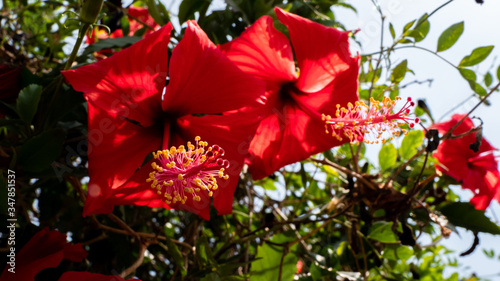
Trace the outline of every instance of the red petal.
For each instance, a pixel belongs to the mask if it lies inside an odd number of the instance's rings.
[[[294,95],[293,98],[300,104],[302,104],[321,114],[335,116],[336,109],[336,105],[339,104],[343,107],[346,107],[349,102],[353,103],[358,100],[358,80],[359,58],[352,59],[352,63],[347,71],[341,73],[333,79],[331,83],[327,85],[323,88],[316,92]]]
[[[483,137],[481,144],[479,151],[475,153],[467,147],[476,141],[475,133],[472,133],[455,140],[461,143],[462,148],[472,157],[473,157],[481,153],[493,150],[497,150]],[[431,128],[438,129],[441,134],[444,134],[456,124],[461,120],[462,120],[465,114],[454,114],[451,119],[451,120],[444,122],[434,124]],[[468,117],[453,131],[453,135],[459,135],[469,131],[475,127],[473,121]]]
[[[63,259],[69,259],[73,261],[80,261],[88,255],[83,249],[81,244],[72,245],[66,242],[66,236],[57,231],[49,231],[48,226],[33,236],[16,255],[16,271],[15,275],[7,271],[8,267],[5,268],[1,278],[2,281],[20,280],[27,281],[34,280],[36,274],[37,274],[44,269],[57,267]]]
[[[292,50],[289,42],[285,35],[278,31],[274,28],[272,18],[268,16],[263,16],[253,24],[237,38],[225,44],[220,46],[220,48],[230,60],[234,62],[241,70],[269,83],[272,83],[280,85],[286,82],[297,80]]]
[[[161,113],[160,102],[163,89],[166,81],[168,65],[168,46],[172,26],[168,24],[146,38],[104,60],[72,70],[62,72],[67,81],[78,91],[84,92],[87,100],[91,101],[97,106],[114,115],[121,116],[134,120],[146,127],[152,125],[154,121]]]
[[[260,123],[257,132],[250,145],[251,158],[249,159],[252,163],[249,168],[253,178],[257,180],[265,177],[284,166],[290,164],[306,159],[312,155],[342,144],[325,133],[324,123],[318,113],[304,107],[300,108],[298,104],[277,102],[272,106],[271,114]]]
[[[258,101],[264,93],[264,83],[241,71],[210,41],[206,35],[194,21],[189,21],[184,37],[174,49],[169,68],[170,81],[165,93],[164,100],[162,104],[164,111],[180,116],[191,114],[200,114],[219,113],[247,106],[253,106],[258,105]]]
[[[470,169],[468,164],[468,160],[471,155],[466,154],[467,150],[472,151],[466,147],[465,148],[459,140],[446,140],[442,141],[435,153],[433,155],[439,162],[441,164],[447,168],[445,169],[439,166],[437,166],[439,170],[448,175],[452,177],[458,181],[463,180],[468,174]]]
[[[155,151],[161,147],[162,133],[162,129],[155,126],[144,128],[122,119],[119,117],[114,117],[95,107],[93,103],[89,102],[89,130],[88,134],[89,140],[88,146],[89,166],[89,173],[90,179],[87,199],[85,204],[84,215],[108,213],[112,212],[112,206],[106,201],[111,195],[111,190],[117,188],[128,180],[141,165],[148,154]]]
[[[233,196],[239,180],[239,176],[248,153],[248,148],[258,124],[258,117],[252,115],[241,113],[229,114],[231,115],[219,116],[189,117],[183,118],[184,123],[180,124],[185,131],[184,135],[189,139],[194,139],[195,136],[200,136],[203,141],[207,141],[209,145],[218,145],[226,152],[222,158],[228,160],[230,164],[225,171],[229,176],[229,180],[220,180],[218,189],[214,193],[213,197],[214,201],[214,206],[218,211],[218,215],[228,214],[232,213]]]
[[[219,187],[213,194],[214,204],[219,214],[228,214],[232,212],[233,197],[245,158],[248,154],[248,146],[254,133],[259,119],[252,115],[239,114],[206,116],[201,117],[187,116],[172,124],[168,123],[165,127],[166,134],[164,138],[169,140],[163,144],[164,149],[174,146],[185,145],[187,141],[193,141],[196,136],[201,136],[203,141],[207,141],[209,145],[217,144],[226,151],[223,159],[229,160],[230,166],[225,170],[229,177],[228,181],[219,180]],[[146,180],[152,170],[151,162],[146,164],[130,178],[128,182],[113,191],[111,198],[108,203],[117,204],[122,204],[179,209],[194,213],[207,220],[210,218],[210,210],[211,200],[206,193],[200,193],[201,201],[197,203],[190,198],[183,204],[172,204],[168,206],[150,187]]]
[[[327,85],[341,73],[349,69],[353,62],[353,58],[350,53],[348,39],[348,32],[340,31],[334,28],[327,27],[290,13],[276,7],[275,11],[279,20],[288,27],[290,37],[299,66],[300,70],[299,80],[297,82],[297,88],[305,92],[317,92]]]
[[[476,207],[474,208],[481,210],[485,210],[489,205],[491,201],[494,197],[498,187],[498,171],[487,171],[471,170],[468,176],[463,180],[462,187],[470,190],[475,194],[470,203]]]

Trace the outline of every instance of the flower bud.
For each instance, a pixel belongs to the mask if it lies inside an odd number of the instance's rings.
[[[96,21],[100,11],[101,11],[103,3],[103,0],[83,0],[83,4],[80,15],[80,19],[83,23],[90,24],[94,24]]]

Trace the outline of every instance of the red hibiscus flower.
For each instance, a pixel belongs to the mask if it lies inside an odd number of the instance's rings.
[[[500,174],[498,170],[498,163],[493,153],[497,149],[490,145],[488,141],[483,138],[478,152],[474,152],[469,146],[476,141],[475,133],[472,133],[460,138],[454,139],[449,139],[442,141],[434,155],[434,156],[440,163],[437,169],[456,180],[461,182],[463,188],[471,190],[475,194],[470,202],[476,209],[485,210],[489,205],[493,198],[500,202]],[[439,123],[432,126],[440,131],[440,133],[444,134],[462,119],[466,115],[455,114],[450,121]],[[474,128],[474,124],[470,118],[466,118],[453,132],[453,136],[465,133]]]
[[[68,82],[77,90],[83,92],[88,102],[89,114],[88,150],[90,179],[84,215],[111,213],[114,204],[143,205],[188,210],[208,220],[210,203],[209,195],[213,195],[215,207],[220,215],[232,212],[232,199],[247,150],[241,144],[254,133],[248,117],[235,114],[228,116],[217,114],[247,106],[258,105],[264,90],[264,84],[240,70],[218,50],[194,21],[189,21],[184,37],[174,49],[168,66],[168,46],[172,28],[169,24],[139,42],[107,59],[63,73]],[[199,151],[195,155],[206,159],[207,163],[188,159],[196,153],[184,156],[189,147],[172,151],[186,161],[178,170],[177,159],[174,164],[166,161],[171,146],[186,145],[188,141],[194,141],[197,136],[201,136],[204,152]],[[218,175],[223,167],[222,177],[216,179],[218,186],[214,189],[211,176]],[[153,152],[156,158],[143,165],[146,157]],[[199,174],[207,176],[200,182],[194,176]],[[173,169],[179,174],[172,178]],[[165,90],[168,69],[169,80]],[[189,183],[185,178],[193,179]]]
[[[126,36],[134,36],[135,32],[143,28],[145,28],[144,36],[148,35],[152,33],[160,27],[154,20],[150,15],[147,8],[137,7],[132,6],[128,10],[129,28],[129,32]],[[107,32],[104,28],[97,28],[93,30],[92,35],[87,36],[86,43],[90,45],[101,39],[114,38],[123,37],[123,33],[122,29],[118,29],[109,34]],[[105,49],[98,52],[98,58],[102,59],[114,53],[113,49]],[[135,20],[138,19],[139,21]]]
[[[14,67],[4,64],[0,65],[0,100],[5,103],[11,104],[15,102],[17,98],[20,91],[20,78],[22,67]],[[5,118],[5,112],[0,107],[0,118]]]
[[[263,113],[264,118],[260,123],[255,136],[250,144],[251,162],[249,169],[254,179],[260,179],[284,166],[307,158],[313,154],[321,152],[346,142],[324,136],[325,126],[321,113],[334,115],[337,104],[344,106],[357,100],[359,58],[352,57],[349,50],[348,33],[318,24],[296,15],[288,13],[279,8],[275,8],[278,19],[288,27],[291,45],[286,36],[274,29],[272,17],[263,16],[239,37],[220,47],[242,70],[253,75],[267,83],[267,100]],[[292,45],[300,71],[297,73],[292,50]]]
[[[104,275],[95,273],[70,271],[63,274],[58,281],[142,281],[139,279],[129,279],[125,280],[121,277],[116,275]]]
[[[15,274],[8,270],[12,267],[8,264],[0,277],[0,281],[13,281],[18,280],[27,281],[34,280],[35,276],[44,269],[57,267],[64,258],[74,262],[81,262],[87,255],[80,244],[71,244],[66,241],[66,236],[57,231],[51,231],[46,227],[33,236],[23,248],[19,251],[15,257]]]

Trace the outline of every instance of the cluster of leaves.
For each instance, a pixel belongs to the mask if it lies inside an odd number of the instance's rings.
[[[247,173],[242,174],[235,196],[232,215],[218,216],[213,212],[210,222],[185,212],[126,206],[116,207],[113,215],[82,218],[81,195],[86,189],[88,137],[86,105],[81,95],[64,83],[60,74],[67,57],[63,47],[78,28],[78,21],[71,20],[69,11],[79,11],[75,1],[6,1],[0,17],[2,37],[0,59],[25,68],[21,78],[21,90],[15,104],[1,104],[8,116],[0,121],[2,170],[16,170],[16,207],[19,249],[39,227],[47,226],[71,234],[72,242],[82,242],[89,254],[87,264],[61,264],[58,268],[44,271],[43,275],[54,279],[70,268],[117,275],[138,261],[142,261],[132,274],[143,280],[315,280],[459,280],[459,275],[443,276],[444,268],[458,266],[457,261],[444,259],[451,252],[436,243],[441,237],[448,237],[451,226],[463,227],[474,232],[500,234],[500,228],[468,203],[462,203],[449,187],[455,181],[437,175],[429,146],[431,142],[423,131],[413,131],[403,137],[399,149],[391,143],[383,144],[376,164],[365,157],[366,145],[345,145],[284,169],[265,179],[253,182]],[[272,15],[273,6],[281,6],[289,11],[329,26],[344,28],[336,19],[330,7],[336,5],[355,10],[351,5],[339,0],[289,1],[229,1],[223,10],[209,11],[212,1],[183,0],[176,16],[181,24],[195,18],[214,43],[221,44],[238,36],[250,24],[263,15]],[[360,98],[381,100],[385,94],[395,98],[402,89],[414,83],[401,84],[410,70],[408,59],[392,66],[390,54],[401,48],[414,48],[435,54],[437,59],[444,59],[440,54],[452,47],[462,34],[464,23],[453,24],[440,35],[435,51],[419,46],[430,30],[430,13],[406,24],[399,36],[390,22],[388,28],[394,42],[377,54],[361,55]],[[457,65],[450,63],[469,83],[476,95],[483,97],[493,88],[493,76],[489,70],[480,82],[471,67],[483,61],[492,52],[492,45],[475,49]],[[124,48],[140,40],[140,29],[134,36],[101,40],[87,47],[76,60],[80,64],[92,62],[95,51]],[[113,29],[121,28],[128,35],[126,17],[120,1],[105,1],[101,22]],[[173,18],[169,8],[157,0],[146,0],[136,4],[146,6],[157,23],[163,25]],[[6,198],[5,172],[0,179],[2,198]],[[0,203],[2,222],[8,219],[7,207]],[[417,115],[432,117],[423,105],[416,111]],[[420,237],[431,237],[433,244],[421,245]],[[183,32],[177,32],[173,40],[180,40]],[[147,240],[147,251],[138,244]],[[2,237],[1,244],[4,248],[7,242]],[[303,265],[300,273],[297,268],[298,263]],[[496,75],[500,81],[500,67]]]

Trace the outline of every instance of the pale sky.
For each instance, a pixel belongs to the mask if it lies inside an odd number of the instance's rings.
[[[480,64],[477,72],[478,81],[482,81],[484,73],[490,70],[495,78],[500,59],[500,0],[486,0],[483,5],[476,4],[474,0],[456,0],[433,15],[430,19],[430,31],[427,38],[416,45],[436,50],[438,37],[446,28],[460,21],[465,21],[464,33],[452,48],[439,54],[456,64],[476,47],[491,45],[496,46],[486,61]],[[408,73],[402,84],[415,80],[434,79],[431,88],[427,85],[417,85],[401,90],[401,95],[415,98],[425,98],[435,118],[440,119],[443,114],[467,98],[472,92],[467,83],[454,68],[432,55],[423,51],[414,49],[398,50],[393,56],[393,64],[408,58],[408,67],[415,72],[415,76]],[[361,29],[357,40],[363,40],[363,49],[359,50],[361,54],[371,53],[380,50],[380,18],[371,0],[351,1],[358,9],[358,14],[344,8],[335,8],[334,12],[339,22],[343,23],[348,29]],[[425,0],[388,0],[380,2],[387,22],[392,22],[397,36],[401,33],[404,25],[408,22],[432,11],[447,1]],[[460,268],[459,272],[475,273],[481,277],[486,277],[491,280],[500,280],[500,259],[487,259],[481,249],[494,249],[497,257],[500,253],[500,236],[480,234],[480,244],[472,255],[458,259],[458,262],[470,269]],[[471,115],[481,117],[484,123],[483,136],[495,147],[500,148],[500,92],[493,94],[489,101],[493,104],[489,107],[482,105]],[[442,242],[446,247],[456,250],[458,254],[467,250],[472,245],[473,239],[472,233],[459,228],[460,238],[456,233]],[[500,216],[500,205],[493,201],[486,213],[490,218],[494,218],[493,214]],[[476,104],[477,98],[472,100],[455,110],[456,113],[466,113]],[[391,45],[392,39],[386,26],[384,32],[385,46]],[[464,202],[471,197],[470,191],[459,192]],[[378,152],[376,147],[372,153],[376,156]],[[492,85],[499,83],[496,77]],[[450,268],[448,275],[456,269]],[[455,191],[461,191],[458,186]],[[449,116],[442,118],[446,120]]]

